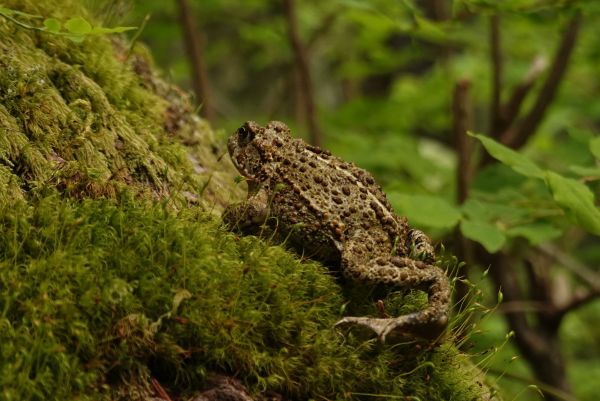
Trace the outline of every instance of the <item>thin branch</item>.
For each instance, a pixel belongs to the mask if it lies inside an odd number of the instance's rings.
[[[472,176],[471,171],[472,141],[467,135],[467,131],[472,127],[472,105],[470,97],[470,89],[471,81],[464,79],[456,83],[454,91],[453,102],[453,130],[455,145],[458,157],[457,174],[457,182],[458,186],[457,195],[457,200],[460,205],[465,201],[468,195],[468,190]]]
[[[470,95],[471,81],[464,79],[456,83],[454,91],[452,108],[453,114],[453,137],[458,160],[456,172],[457,188],[457,203],[461,204],[468,198],[468,192],[472,178],[472,167],[471,162],[473,142],[466,132],[472,127],[472,103]],[[456,228],[454,235],[456,246],[457,256],[466,262],[459,273],[460,276],[465,277],[468,275],[468,266],[472,265],[474,259],[472,242],[463,236],[460,229]],[[459,310],[462,310],[468,303],[470,291],[469,287],[460,281],[456,288],[455,297]]]
[[[513,313],[518,313],[539,312],[546,313],[554,311],[554,308],[550,307],[547,303],[543,302],[535,301],[512,301],[510,302],[504,302],[497,307],[497,312],[506,314]]]
[[[557,313],[561,318],[570,312],[600,297],[600,289],[597,288],[586,291],[575,293],[569,303],[560,308]]]
[[[545,70],[547,66],[547,61],[545,57],[541,56],[537,56],[534,60],[530,69],[524,78],[513,90],[510,99],[502,106],[500,111],[501,115],[501,124],[498,128],[500,132],[504,131],[511,126],[519,114],[523,101],[532,88],[539,77]]]
[[[514,149],[522,147],[536,130],[543,118],[547,109],[554,99],[567,67],[577,39],[582,19],[581,13],[577,12],[570,20],[564,33],[561,42],[556,53],[549,73],[543,85],[531,110],[520,122],[517,126],[507,130],[501,135],[500,139],[502,143]]]
[[[306,43],[306,47],[307,51],[309,51],[314,48],[314,47],[322,37],[326,36],[335,24],[336,19],[340,14],[338,10],[332,12],[325,16],[322,22],[318,28],[314,31]]]
[[[298,89],[301,93],[311,138],[312,145],[320,146],[321,142],[321,132],[317,122],[314,94],[307,52],[300,38],[296,14],[296,6],[294,0],[283,0],[285,15],[287,20],[289,41],[293,49],[296,60],[295,63],[298,73],[299,82]]]
[[[550,244],[542,244],[538,246],[538,250],[545,254],[570,271],[593,289],[597,290],[600,289],[600,275],[589,267],[562,251],[558,248]]]
[[[151,378],[151,382],[152,386],[156,392],[159,396],[161,398],[166,401],[172,401],[171,397],[168,394],[159,382],[155,378]]]
[[[214,110],[212,106],[209,90],[206,67],[203,56],[203,46],[188,0],[177,0],[179,8],[181,21],[184,33],[184,40],[187,52],[192,68],[192,77],[193,87],[197,100],[202,106],[201,111],[201,115],[210,121],[214,118]]]
[[[501,132],[500,128],[503,124],[502,120],[501,107],[502,69],[503,65],[501,45],[500,26],[500,18],[497,14],[490,17],[490,52],[492,71],[492,92],[490,120],[490,130],[492,137],[497,138]]]

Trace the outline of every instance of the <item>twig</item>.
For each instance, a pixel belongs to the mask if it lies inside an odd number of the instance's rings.
[[[155,378],[151,378],[151,383],[153,387],[156,392],[163,400],[168,401],[172,401],[172,400],[166,391],[161,385]]]
[[[456,83],[453,98],[453,132],[456,149],[458,155],[457,176],[458,183],[457,200],[460,205],[466,200],[471,179],[471,168],[472,140],[467,136],[467,132],[472,125],[472,106],[470,96],[470,91],[471,81],[464,79]]]
[[[540,312],[544,312],[545,313],[553,311],[554,309],[544,302],[534,301],[512,301],[510,302],[504,302],[497,308],[497,312],[506,314],[515,313]]]
[[[185,44],[192,69],[192,77],[194,92],[196,96],[198,103],[202,105],[201,111],[201,115],[210,121],[214,118],[214,111],[211,100],[206,68],[204,61],[201,37],[197,29],[188,0],[176,0],[179,6],[180,18],[183,27]]]
[[[454,89],[452,109],[453,113],[453,137],[458,160],[456,172],[457,188],[457,203],[461,204],[468,198],[468,192],[472,177],[471,159],[472,155],[472,146],[473,142],[466,132],[472,127],[472,104],[470,96],[471,81],[464,79],[456,83]],[[459,228],[456,228],[454,234],[456,244],[457,256],[467,263],[460,268],[459,277],[465,277],[468,275],[468,268],[473,262],[473,246],[472,242],[463,236]],[[456,288],[455,295],[457,302],[458,309],[462,310],[465,306],[469,304],[470,294],[470,288],[459,280]]]
[[[288,25],[288,34],[290,43],[293,49],[296,60],[296,67],[298,71],[298,75],[299,83],[298,88],[300,97],[303,101],[311,139],[312,145],[320,146],[321,142],[321,132],[317,122],[314,97],[311,74],[310,72],[307,52],[300,38],[297,24],[295,0],[284,0],[284,10]]]
[[[561,318],[570,312],[600,297],[600,289],[596,288],[583,292],[578,293],[574,293],[572,298],[569,303],[558,309],[557,314]]]
[[[547,61],[545,57],[541,56],[537,56],[534,60],[530,69],[524,78],[513,90],[510,99],[500,108],[501,118],[499,122],[500,126],[498,128],[500,132],[504,131],[511,126],[517,117],[521,109],[522,103],[527,95],[534,86],[535,82],[546,68],[547,66]]]
[[[539,93],[531,110],[516,126],[505,131],[500,137],[501,142],[511,148],[517,149],[523,146],[535,131],[541,122],[548,107],[552,102],[566,70],[577,39],[582,19],[581,13],[577,12],[570,20],[563,35],[561,43],[556,53],[549,73],[542,88]]]
[[[332,12],[325,16],[320,26],[315,30],[307,41],[306,46],[307,51],[310,51],[315,46],[318,41],[328,33],[333,26],[338,16],[340,15],[339,10],[335,10],[337,11]]]
[[[490,120],[490,130],[492,137],[497,138],[501,132],[502,120],[501,99],[502,77],[503,64],[501,47],[500,24],[500,18],[497,14],[490,17],[490,53],[492,69],[492,92]]]
[[[600,276],[589,267],[567,254],[563,252],[558,248],[550,244],[542,244],[537,247],[539,251],[550,257],[582,280],[593,289],[598,290],[600,289]]]

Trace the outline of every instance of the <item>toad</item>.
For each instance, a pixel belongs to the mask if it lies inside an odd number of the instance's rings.
[[[368,172],[338,158],[327,151],[293,138],[285,123],[273,121],[263,127],[253,121],[245,122],[228,140],[228,150],[235,167],[248,182],[248,194],[246,201],[229,206],[222,216],[228,227],[246,234],[257,234],[267,229],[303,256],[319,261],[340,273],[346,278],[370,285],[384,284],[388,286],[420,289],[428,293],[428,305],[420,311],[392,318],[344,317],[336,325],[357,325],[370,328],[382,342],[391,331],[406,336],[434,339],[443,331],[448,321],[450,294],[449,280],[443,271],[434,265],[435,257],[433,246],[425,234],[408,226],[407,219],[395,214],[384,192]]]

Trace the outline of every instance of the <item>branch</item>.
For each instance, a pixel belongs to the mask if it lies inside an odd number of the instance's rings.
[[[198,103],[202,104],[201,115],[210,121],[214,116],[214,111],[210,100],[206,67],[203,56],[202,44],[188,0],[177,0],[179,7],[181,23],[183,27],[184,39],[186,49],[192,68],[192,79],[194,92]]]
[[[471,179],[471,166],[472,142],[466,133],[472,125],[472,106],[470,96],[471,81],[464,79],[456,83],[453,98],[453,130],[455,145],[458,157],[457,174],[457,181],[458,185],[457,196],[458,203],[461,204],[466,200]]]
[[[531,110],[521,121],[517,126],[504,132],[500,138],[501,142],[510,148],[517,149],[523,146],[535,131],[541,122],[548,107],[553,101],[559,86],[563,78],[576,42],[582,19],[581,13],[577,12],[570,20],[563,35],[561,43],[555,55],[552,66],[544,84]]]
[[[501,109],[502,66],[501,38],[500,33],[500,17],[497,15],[493,15],[490,19],[490,51],[492,71],[492,93],[490,119],[490,131],[492,137],[497,138],[501,132],[501,126],[503,125]]]
[[[538,246],[538,250],[550,257],[558,263],[569,270],[583,281],[589,286],[594,289],[600,289],[600,276],[590,268],[551,244],[543,244]]]
[[[592,301],[600,296],[600,276],[590,268],[569,255],[563,252],[556,247],[549,244],[543,244],[538,247],[538,251],[551,258],[587,284],[590,288],[586,290],[581,290],[573,293],[568,301],[556,306],[556,316],[560,319],[573,310]]]
[[[472,155],[472,146],[473,142],[466,133],[472,126],[472,102],[470,96],[471,81],[464,79],[455,84],[452,107],[453,117],[453,138],[458,160],[456,171],[457,189],[457,203],[461,204],[468,198],[468,192],[472,177],[471,159]],[[454,234],[456,245],[457,256],[468,263],[460,269],[459,276],[467,277],[468,272],[468,266],[472,264],[474,259],[472,242],[463,236],[461,232],[457,227]],[[470,288],[459,280],[456,288],[455,297],[458,309],[462,311],[465,306],[469,304],[468,299],[470,299]]]
[[[596,288],[585,291],[582,291],[574,294],[570,302],[558,309],[557,313],[561,318],[570,312],[600,297],[600,288]]]
[[[315,30],[307,41],[306,47],[309,52],[322,37],[326,35],[333,26],[337,18],[340,14],[338,10],[334,11],[336,12],[332,12],[325,16],[320,26]]]
[[[155,378],[151,378],[151,382],[152,386],[159,397],[166,401],[172,401],[171,397],[168,394],[159,382]]]
[[[495,283],[497,288],[501,288],[504,296],[505,302],[510,303],[516,302],[517,303],[527,302],[519,285],[518,279],[511,260],[508,255],[502,253],[490,254],[484,251],[481,255],[485,264],[491,266],[490,272],[491,276]],[[546,343],[545,338],[530,324],[524,311],[508,310],[506,313],[507,320],[511,329],[515,332],[515,339],[520,349],[526,358],[531,361],[538,360],[539,356],[548,351],[545,349]]]
[[[298,72],[299,85],[298,86],[299,94],[303,101],[307,120],[311,137],[311,144],[318,146],[321,144],[321,133],[317,121],[315,107],[315,102],[307,52],[300,38],[298,30],[296,14],[295,0],[283,0],[284,8],[286,19],[287,19],[289,40],[295,55],[295,62]]]
[[[537,56],[534,60],[528,72],[522,81],[514,88],[511,96],[507,103],[503,105],[500,111],[501,115],[501,126],[499,127],[500,131],[504,131],[513,124],[519,113],[523,102],[525,98],[535,84],[535,82],[547,67],[547,60],[542,56]]]

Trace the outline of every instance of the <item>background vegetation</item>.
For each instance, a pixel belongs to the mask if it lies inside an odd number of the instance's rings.
[[[514,339],[489,363],[489,372],[498,376],[507,399],[534,399],[539,396],[525,385],[535,382],[547,392],[546,399],[594,400],[598,392],[600,343],[595,321],[600,309],[597,297],[600,292],[600,218],[596,198],[599,188],[600,60],[599,3],[588,1],[528,0],[494,1],[476,0],[330,1],[145,1],[133,2],[90,2],[108,19],[134,25],[151,15],[140,38],[150,46],[157,62],[171,78],[195,93],[200,113],[228,133],[248,118],[262,122],[279,118],[295,128],[294,132],[375,173],[397,209],[468,263],[462,274],[475,281],[486,268],[491,273],[481,281],[490,306],[500,292],[503,302],[483,334],[466,351],[475,355],[500,341],[508,331],[515,331]],[[486,137],[468,137],[466,131],[479,132]],[[465,292],[458,287],[458,308]]]

